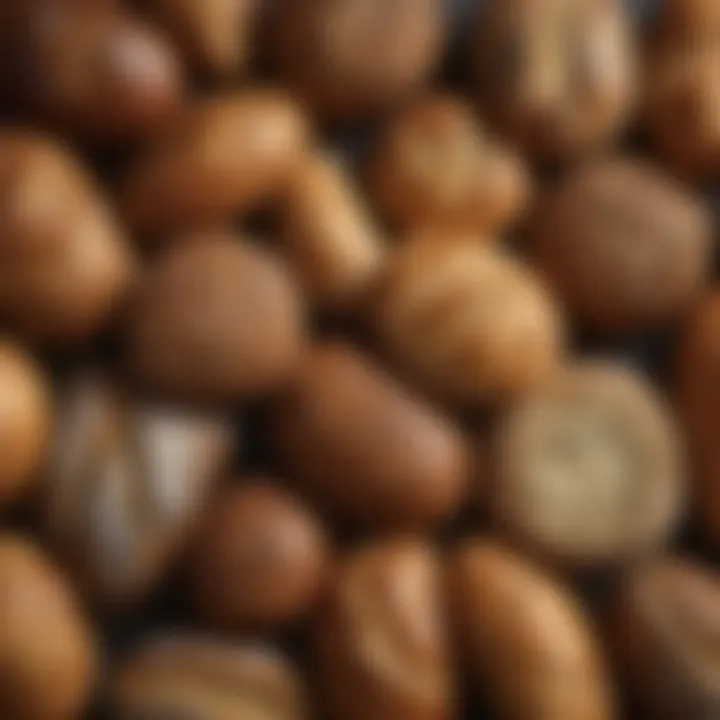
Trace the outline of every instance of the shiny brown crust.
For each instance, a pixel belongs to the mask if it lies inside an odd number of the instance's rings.
[[[468,479],[468,457],[464,439],[449,419],[439,414],[363,355],[348,345],[340,343],[324,343],[308,352],[291,386],[273,409],[273,444],[288,477],[330,514],[359,525],[377,530],[422,529],[437,525],[456,513],[465,493]]]
[[[366,206],[348,171],[338,162],[324,155],[310,156],[295,176],[283,204],[280,239],[284,253],[314,305],[322,312],[349,312],[360,305],[381,267],[385,252],[385,239]]]
[[[645,65],[643,121],[658,150],[669,164],[679,173],[687,177],[701,178],[715,174],[720,167],[720,82],[716,70],[720,61],[720,14],[717,3],[705,0],[672,0],[662,3],[655,30],[650,39]]]
[[[33,543],[18,536],[5,533],[0,538],[0,664],[4,679],[0,687],[0,716],[15,720],[75,720],[81,716],[93,692],[97,662],[95,642],[90,626],[82,615],[78,603],[66,581]]]
[[[155,28],[120,10],[119,5],[108,2],[81,2],[49,0],[37,0],[31,3],[11,2],[10,19],[5,18],[5,56],[12,66],[16,100],[39,120],[62,132],[93,142],[113,142],[135,140],[151,136],[171,120],[184,101],[184,79],[180,61],[173,47]]]
[[[219,95],[197,101],[185,111],[164,137],[139,156],[128,172],[124,182],[123,205],[127,219],[141,233],[160,239],[174,232],[186,232],[225,225],[240,213],[255,209],[281,196],[306,153],[309,133],[307,120],[301,109],[287,93],[278,89],[260,88]]]
[[[685,313],[700,294],[710,275],[712,256],[712,226],[708,210],[693,192],[649,164],[623,156],[591,162],[581,167],[547,194],[529,227],[527,247],[535,263],[565,302],[569,311],[585,324],[598,331],[613,333],[630,332],[673,320]]]
[[[668,558],[639,569],[629,580],[621,593],[614,617],[614,633],[620,666],[636,699],[659,720],[711,720],[720,714],[720,672],[717,666],[718,646],[720,642],[720,578],[714,570],[677,558]]]
[[[218,495],[203,522],[192,549],[191,575],[192,591],[200,615],[214,626],[233,631],[266,632],[281,628],[308,615],[313,609],[326,582],[329,568],[329,541],[319,518],[310,508],[270,478],[243,478],[240,486],[229,488]]]
[[[531,183],[528,170],[519,156],[493,139],[477,120],[470,105],[453,95],[429,95],[398,114],[383,132],[371,158],[368,175],[369,190],[378,208],[393,224],[402,229],[450,228],[474,230],[491,235],[504,229],[521,215],[529,199]]]
[[[448,570],[448,588],[451,618],[455,624],[457,640],[480,691],[487,694],[498,716],[506,720],[610,720],[616,717],[612,688],[598,639],[583,608],[568,589],[519,556],[491,541],[471,540],[457,550]]]
[[[189,64],[201,74],[219,78],[228,78],[246,71],[254,53],[254,36],[258,31],[256,20],[261,3],[256,0],[151,0],[142,0],[143,6],[147,8],[158,23],[176,42]]]
[[[554,560],[578,566],[620,562],[648,553],[669,539],[684,509],[685,489],[684,465],[678,431],[667,404],[643,378],[619,365],[599,362],[581,362],[560,372],[545,387],[511,409],[499,428],[496,451],[496,481],[492,495],[493,514],[502,528],[527,546]]]
[[[358,120],[397,104],[421,88],[440,63],[444,42],[443,3],[439,0],[290,0],[277,4],[271,19],[271,58],[283,82],[306,101],[320,118],[332,121]]]
[[[320,703],[330,720],[447,720],[455,716],[454,698],[443,612],[440,562],[438,556],[421,540],[395,539],[376,542],[350,556],[338,571],[335,587],[318,619],[314,632],[315,666],[320,689]]]
[[[57,549],[90,596],[112,610],[125,609],[144,599],[162,581],[185,544],[216,483],[232,458],[233,442],[231,426],[218,418],[145,405],[125,397],[100,377],[86,376],[71,385],[58,407],[54,448],[46,481],[44,505],[46,531]]]
[[[270,647],[248,643],[236,644],[197,637],[168,635],[147,641],[126,662],[112,688],[113,718],[120,720],[171,718],[201,718],[205,720],[237,720],[248,718],[267,720],[309,720],[304,692],[295,669],[284,657]]]
[[[686,436],[690,449],[693,468],[694,492],[694,505],[702,532],[715,544],[720,543],[720,446],[718,442],[718,429],[720,425],[720,337],[720,293],[716,290],[706,296],[690,317],[683,331],[677,353],[676,382],[677,402],[686,431]]]
[[[373,312],[374,325],[385,348],[412,380],[429,392],[457,405],[470,406],[499,403],[524,394],[545,380],[556,369],[564,342],[564,331],[562,319],[551,295],[530,269],[504,251],[482,246],[482,239],[445,231],[411,238],[390,257],[377,288]]]
[[[78,344],[103,330],[113,318],[130,291],[135,279],[136,261],[108,208],[91,180],[67,149],[48,137],[23,130],[7,129],[0,133],[0,236],[3,240],[0,250],[0,317],[5,326],[34,341],[56,345]]]
[[[566,159],[607,145],[619,135],[631,118],[635,102],[637,63],[630,18],[622,0],[490,0],[479,13],[478,27],[471,46],[471,67],[474,72],[477,95],[484,111],[497,129],[528,153],[542,159]]]
[[[226,405],[273,392],[287,381],[299,360],[304,333],[301,299],[293,279],[281,259],[268,250],[229,233],[204,233],[170,248],[145,277],[129,322],[128,352],[131,369],[143,385],[159,394],[183,401]]]

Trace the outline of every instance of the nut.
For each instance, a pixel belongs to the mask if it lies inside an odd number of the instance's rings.
[[[493,707],[501,718],[544,720],[611,720],[615,717],[613,693],[599,643],[584,610],[565,587],[510,551],[490,541],[474,540],[468,542],[457,551],[448,571],[450,613],[455,622],[458,642],[476,683],[486,690]]]
[[[535,221],[530,224],[528,246],[535,263],[578,319],[599,332],[620,333],[643,329],[681,316],[697,298],[710,275],[712,256],[712,232],[709,214],[703,204],[685,188],[650,165],[623,158],[612,158],[589,163],[571,175],[541,202]]]
[[[314,646],[320,701],[329,718],[348,720],[443,720],[454,716],[454,701],[445,630],[443,622],[440,559],[421,540],[395,539],[373,544],[349,557],[338,572],[335,586],[315,627]]]
[[[309,132],[305,116],[295,102],[283,91],[268,89],[251,89],[201,100],[187,109],[161,140],[142,153],[129,170],[124,185],[124,207],[128,220],[139,232],[161,239],[169,234],[222,226],[242,212],[254,209],[281,196],[305,155]]]
[[[170,249],[147,275],[129,323],[128,351],[131,368],[144,385],[160,394],[186,401],[212,404],[228,404],[271,392],[288,380],[299,360],[303,331],[302,312],[296,287],[281,261],[268,251],[227,233],[211,233],[197,236]]]
[[[555,370],[563,345],[562,321],[552,298],[530,270],[503,252],[481,246],[476,238],[450,233],[433,233],[426,236],[412,238],[391,257],[378,287],[373,315],[375,327],[384,346],[407,374],[426,390],[452,403],[468,406],[500,402],[519,396],[541,383]]]
[[[380,268],[384,253],[384,242],[348,173],[338,164],[323,156],[310,157],[296,175],[289,191],[283,211],[282,245],[291,265],[302,282],[307,293],[319,309],[326,312],[350,310],[359,304]]]
[[[306,493],[331,514],[364,528],[396,530],[426,528],[440,523],[454,514],[463,498],[468,478],[467,450],[463,439],[451,422],[439,414],[351,347],[340,343],[327,343],[315,347],[307,354],[292,384],[273,408],[273,440],[275,449],[289,477]]]
[[[0,235],[3,239],[0,255],[0,314],[6,326],[35,341],[58,345],[80,343],[104,329],[128,294],[135,275],[135,260],[107,208],[90,179],[65,148],[46,137],[22,130],[7,130],[0,133]]]
[[[531,547],[557,560],[578,565],[623,561],[658,548],[675,530],[684,502],[684,477],[678,433],[667,405],[640,376],[610,363],[585,362],[566,368],[545,387],[511,409],[500,427],[497,451],[497,481],[492,502],[494,513],[501,526]]]
[[[5,718],[28,720],[74,720],[80,716],[91,695],[96,674],[96,650],[91,631],[66,581],[44,555],[28,540],[5,533],[0,539],[0,663],[6,680],[0,693],[0,715]]]
[[[490,0],[481,12],[472,45],[472,67],[476,80],[477,93],[488,116],[499,130],[530,154],[543,159],[562,159],[606,145],[617,137],[631,118],[634,102],[637,68],[631,24],[621,0]]]
[[[431,95],[419,101],[397,116],[384,132],[371,160],[369,175],[370,191],[379,209],[397,226],[404,229],[450,228],[472,230],[491,235],[502,230],[520,215],[529,199],[530,183],[528,171],[519,157],[490,137],[476,120],[470,107],[460,99],[449,95]]]
[[[272,21],[271,54],[278,73],[287,86],[304,98],[320,117],[336,122],[358,120],[397,104],[422,87],[440,62],[444,43],[443,3],[439,0],[289,0],[277,5]]]
[[[114,717],[118,720],[135,720],[139,718],[202,718],[206,720],[227,720],[231,718],[261,718],[265,720],[305,720],[309,718],[304,693],[294,668],[284,657],[269,647],[247,644],[232,644],[198,637],[168,636],[151,639],[138,649],[122,669],[113,686]]]
[[[202,616],[212,624],[226,629],[260,631],[272,630],[304,617],[312,610],[324,585],[328,567],[328,540],[318,517],[299,500],[270,480],[262,478],[248,478],[241,486],[230,488],[220,494],[209,511],[194,545],[191,577],[196,604]]]

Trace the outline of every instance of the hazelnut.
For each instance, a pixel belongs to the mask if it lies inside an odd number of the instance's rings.
[[[401,228],[446,228],[467,229],[492,234],[502,230],[520,215],[528,201],[530,192],[530,178],[524,163],[517,155],[491,138],[475,118],[470,106],[458,98],[447,95],[431,95],[419,101],[397,116],[383,133],[371,161],[369,172],[370,191],[378,207],[393,224]]]
[[[497,448],[497,480],[492,503],[497,522],[509,532],[551,558],[577,565],[621,561],[655,549],[675,531],[684,499],[684,477],[678,431],[664,401],[643,378],[615,364],[584,362],[560,371],[551,382],[512,408],[500,426]]]
[[[136,720],[140,718],[202,718],[208,720],[255,718],[266,720],[309,720],[304,692],[295,669],[283,656],[269,647],[245,643],[235,644],[196,637],[167,636],[149,640],[130,657],[114,682],[112,691],[114,716],[118,720]]]
[[[444,43],[443,4],[441,0],[288,0],[277,4],[271,23],[271,56],[278,73],[285,84],[304,98],[320,117],[333,122],[359,120],[399,103],[423,86],[440,62]]]
[[[435,233],[411,239],[391,256],[378,285],[373,314],[375,327],[384,346],[407,374],[426,390],[452,403],[468,406],[500,402],[523,394],[534,387],[555,370],[563,345],[562,321],[552,298],[530,269],[502,251],[482,246],[478,239],[451,233]]]
[[[657,28],[650,41],[645,73],[644,122],[657,148],[674,169],[683,175],[701,177],[715,173],[720,169],[720,82],[715,71],[720,61],[720,14],[716,3],[703,0],[673,0],[662,4]]]
[[[304,617],[311,611],[324,584],[328,563],[328,542],[319,518],[298,499],[269,480],[261,478],[249,478],[242,485],[222,491],[207,514],[193,548],[192,575],[193,591],[200,614],[214,625],[231,629],[254,630],[272,630]]]
[[[613,158],[592,162],[582,167],[553,189],[541,203],[534,221],[530,224],[527,243],[535,263],[577,318],[595,330],[616,333],[638,330],[675,318],[685,312],[700,293],[710,274],[712,254],[710,217],[704,206],[690,191],[650,165],[624,158]]]
[[[297,486],[333,515],[364,528],[388,530],[426,528],[440,523],[454,514],[464,497],[468,473],[467,450],[460,432],[446,419],[350,346],[339,343],[325,343],[308,351],[293,382],[273,408],[273,442],[282,464]]]
[[[471,59],[477,92],[483,108],[498,130],[532,155],[544,159],[561,159],[609,144],[624,128],[630,119],[634,104],[637,64],[631,23],[622,0],[489,0],[480,13],[477,30],[473,38]]]
[[[66,149],[49,138],[26,131],[8,129],[0,133],[0,236],[3,240],[0,249],[0,316],[6,326],[34,341],[57,345],[81,342],[101,331],[108,323],[129,292],[135,273],[135,260],[107,207],[88,176]]]
[[[250,89],[200,100],[189,107],[158,142],[148,148],[131,166],[124,181],[123,202],[127,219],[140,232],[160,239],[169,234],[203,229],[225,224],[242,212],[254,209],[281,196],[305,155],[309,132],[306,118],[297,104],[284,91],[269,89]]]
[[[448,572],[449,603],[460,649],[468,664],[474,682],[486,691],[492,706],[501,718],[544,720],[612,720],[615,716],[613,692],[598,639],[583,608],[568,589],[520,557],[491,541],[473,540],[460,547],[451,562]]]
[[[700,526],[708,538],[715,544],[720,543],[720,446],[717,441],[720,423],[720,293],[715,289],[699,305],[690,318],[683,332],[678,349],[677,372],[677,402],[684,426],[693,464],[694,502]]]
[[[621,593],[614,617],[614,631],[618,659],[636,699],[658,719],[677,720],[693,718],[710,720],[720,714],[720,676],[717,666],[718,630],[720,598],[720,578],[714,571],[678,558],[666,558],[641,568],[630,578]]]
[[[0,663],[4,679],[0,693],[0,716],[9,720],[75,720],[80,717],[92,693],[96,672],[96,647],[90,629],[68,584],[42,552],[29,541],[6,533],[0,537]]]
[[[273,391],[287,380],[299,358],[303,333],[300,300],[293,281],[281,261],[269,251],[229,234],[213,233],[203,235],[169,249],[149,272],[140,291],[129,325],[129,361],[134,373],[150,390],[182,400],[212,404],[227,404]]]
[[[260,3],[256,0],[201,0],[144,0],[144,4],[158,22],[176,41],[190,65],[202,74],[220,78],[231,77],[245,70],[251,59],[256,16]]]
[[[55,546],[93,598],[112,609],[123,609],[145,598],[158,585],[184,545],[193,524],[205,506],[211,490],[232,453],[232,435],[229,425],[220,419],[151,406],[127,397],[101,377],[85,376],[70,385],[59,406],[53,456],[47,473],[44,503],[46,529]]]
[[[377,542],[353,554],[339,568],[334,587],[314,629],[314,649],[320,704],[331,720],[445,720],[455,715],[454,696],[443,616],[440,559],[421,540],[395,539]]]
[[[50,442],[52,407],[49,383],[42,370],[31,357],[18,347],[7,341],[0,341],[0,458],[0,506],[25,498],[31,494],[42,468]]]
[[[6,50],[15,68],[15,92],[20,103],[55,128],[90,141],[121,141],[142,138],[157,132],[178,110],[184,98],[184,81],[178,57],[166,40],[151,27],[107,2],[58,2],[54,0],[38,0],[31,3],[15,3],[13,23],[9,29]]]
[[[289,261],[315,305],[322,311],[349,311],[360,303],[380,268],[384,253],[384,243],[380,233],[363,202],[348,173],[337,163],[324,156],[310,157],[296,175],[285,199],[281,237],[282,246]]]

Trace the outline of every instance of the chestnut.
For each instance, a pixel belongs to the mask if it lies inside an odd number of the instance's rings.
[[[0,537],[0,664],[5,679],[0,690],[0,714],[3,718],[23,720],[75,720],[81,716],[93,693],[97,670],[96,644],[90,627],[70,586],[42,551],[28,539],[5,532]]]
[[[325,584],[329,563],[329,542],[319,518],[301,501],[270,478],[244,478],[242,483],[220,492],[205,516],[191,551],[191,584],[195,603],[201,616],[213,625],[231,630],[264,631],[280,628],[305,617],[312,611]]]
[[[402,229],[452,228],[474,230],[491,236],[504,229],[518,219],[528,203],[531,183],[528,170],[519,156],[496,140],[477,120],[470,105],[456,96],[437,94],[420,99],[389,122],[372,154],[368,174],[369,191],[377,206],[392,224]]]
[[[429,393],[449,403],[467,407],[502,403],[522,395],[544,381],[556,368],[562,355],[564,343],[564,323],[551,293],[530,269],[503,250],[482,246],[482,240],[468,233],[432,231],[410,238],[390,256],[376,286],[371,310],[372,322],[383,346],[409,378]]]
[[[288,380],[300,358],[303,335],[303,313],[300,296],[294,281],[281,259],[268,250],[229,233],[219,232],[194,235],[168,249],[146,275],[128,321],[127,355],[131,370],[142,385],[157,394],[189,403],[227,405],[273,392]]]
[[[236,643],[197,636],[164,634],[147,640],[130,655],[112,683],[111,698],[113,717],[119,720],[174,718],[201,718],[205,720],[227,720],[231,718],[262,718],[266,720],[310,720],[305,694],[297,671],[288,659],[270,646],[247,643]]]
[[[309,133],[307,118],[298,104],[285,91],[268,88],[254,88],[207,97],[190,104],[162,137],[142,152],[130,165],[123,183],[121,203],[128,221],[138,232],[158,241],[178,233],[204,230],[231,222],[235,216],[281,198],[306,153]]]
[[[611,720],[617,717],[613,689],[599,639],[586,610],[570,590],[550,575],[494,541],[477,539],[467,541],[456,550],[447,572],[449,613],[454,622],[458,648],[470,671],[473,682],[485,692],[498,717],[509,720]]]
[[[5,326],[34,342],[58,346],[79,345],[107,328],[132,290],[137,267],[134,255],[94,183],[69,150],[51,138],[28,130],[6,129],[0,132],[0,236],[3,240],[0,250],[0,317]]]
[[[443,49],[445,32],[442,0],[285,0],[275,5],[271,20],[269,55],[277,72],[284,84],[302,97],[320,118],[335,123],[361,120],[394,106],[421,89],[439,65]]]
[[[309,157],[296,174],[285,197],[281,212],[281,246],[289,262],[314,305],[323,313],[348,312],[360,306],[380,269],[384,258],[385,245],[384,240],[349,173],[340,163],[320,154]]]
[[[635,102],[638,68],[632,25],[623,0],[488,0],[479,13],[477,29],[472,39],[471,66],[477,96],[483,109],[496,129],[533,157],[543,160],[562,160],[598,149],[609,144],[621,133],[632,118]]]
[[[678,523],[685,501],[685,478],[681,438],[668,404],[642,376],[614,363],[584,361],[561,370],[546,385],[511,408],[499,426],[495,459],[497,476],[491,502],[493,514],[500,527],[530,547],[552,559],[577,566],[623,562],[653,551],[670,538]]]
[[[334,585],[313,629],[314,662],[317,675],[319,704],[329,720],[445,720],[456,715],[455,698],[443,606],[441,565],[438,555],[421,540],[400,537],[372,543],[349,556],[339,567]]]
[[[539,202],[538,210],[528,227],[526,243],[532,259],[578,321],[599,333],[619,334],[651,328],[680,318],[697,299],[710,276],[712,257],[712,229],[709,211],[692,191],[650,164],[624,157],[615,157],[589,162],[572,173]]]
[[[271,410],[271,442],[290,481],[334,517],[363,530],[415,530],[436,526],[454,515],[464,498],[468,479],[468,451],[460,430],[450,421],[350,345],[339,342],[326,342],[312,347],[305,355],[291,383],[278,397]]]

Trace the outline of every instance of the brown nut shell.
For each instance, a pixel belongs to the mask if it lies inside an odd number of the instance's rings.
[[[616,716],[612,689],[600,646],[584,610],[568,589],[520,557],[491,541],[476,540],[468,542],[457,551],[448,571],[448,587],[451,616],[456,624],[458,642],[475,680],[488,695],[494,710],[505,720],[613,720]]]
[[[295,284],[281,260],[267,250],[230,234],[211,233],[197,236],[168,250],[146,277],[130,319],[128,349],[130,366],[142,383],[157,393],[190,402],[226,405],[273,391],[287,380],[299,360],[303,335],[303,311]]]
[[[547,385],[509,410],[498,431],[496,465],[497,479],[492,498],[493,511],[502,528],[532,548],[549,557],[571,565],[622,562],[657,549],[676,529],[685,498],[684,473],[679,434],[667,404],[642,377],[616,364],[584,362],[565,368]]]
[[[5,533],[0,538],[0,666],[4,675],[0,693],[0,717],[16,720],[76,720],[83,712],[92,694],[96,673],[96,648],[91,629],[84,617],[70,587],[56,569],[34,544],[20,537]]]
[[[283,656],[269,647],[249,644],[234,644],[198,637],[168,636],[152,639],[139,648],[120,671],[113,686],[113,718],[124,720],[171,718],[196,718],[204,720],[309,720],[304,692],[295,669]]]
[[[675,319],[684,313],[698,297],[709,277],[712,258],[712,230],[709,212],[693,192],[649,164],[626,158],[617,157],[588,163],[559,184],[540,204],[534,221],[530,223],[527,244],[534,261],[572,313],[582,322],[595,330],[610,333],[630,332]]]
[[[305,504],[271,480],[263,478],[248,478],[240,486],[229,488],[219,494],[204,519],[192,551],[191,574],[192,590],[200,615],[213,625],[233,630],[264,631],[277,629],[304,617],[313,609],[325,584],[329,563],[329,542],[319,518]]]
[[[237,215],[276,199],[282,194],[305,155],[309,132],[306,118],[297,104],[284,91],[271,89],[250,89],[234,93],[216,96],[198,101],[186,110],[165,136],[139,157],[126,176],[123,193],[124,209],[129,222],[140,232],[154,237],[224,225]]]
[[[321,311],[330,312],[350,311],[359,304],[380,268],[384,255],[384,239],[364,203],[348,172],[338,163],[325,156],[315,156],[308,158],[293,180],[282,208],[283,214],[281,237],[282,247],[291,265],[312,301]]]
[[[477,30],[472,41],[471,62],[478,96],[485,112],[499,131],[532,156],[555,160],[587,152],[608,144],[620,134],[630,120],[635,102],[637,63],[632,25],[623,0],[490,0],[480,11]]]
[[[384,132],[371,160],[369,171],[370,191],[378,207],[391,222],[401,228],[453,228],[474,230],[491,235],[502,230],[521,214],[529,200],[530,190],[529,171],[517,155],[491,138],[476,119],[470,106],[460,99],[449,95],[431,95],[419,101],[398,115]]]
[[[233,455],[231,425],[219,418],[146,405],[122,395],[120,391],[99,377],[87,376],[70,385],[60,405],[56,423],[55,446],[47,476],[44,501],[45,527],[55,547],[93,599],[112,609],[125,609],[144,599],[162,581],[185,544],[217,481]]]
[[[703,0],[673,0],[662,4],[655,30],[651,38],[646,60],[643,117],[645,126],[665,160],[680,174],[696,178],[715,175],[720,168],[720,83],[716,71],[720,58],[720,14],[716,3]]]
[[[339,343],[327,343],[315,347],[307,354],[292,385],[273,409],[273,438],[279,457],[289,476],[301,489],[332,514],[363,527],[386,529],[424,528],[441,523],[456,511],[464,496],[468,474],[467,449],[460,433],[449,420],[439,414],[352,347]]]
[[[270,55],[283,82],[306,101],[320,118],[335,122],[359,120],[399,103],[421,88],[436,69],[441,59],[445,33],[442,0],[289,0],[277,4],[272,20]]]
[[[246,70],[253,53],[253,35],[257,30],[255,21],[260,2],[255,0],[151,0],[144,0],[144,6],[148,8],[161,27],[166,30],[182,50],[185,58],[193,68],[203,75],[219,78],[229,78]]]
[[[183,72],[175,50],[154,28],[123,12],[110,3],[62,2],[55,0],[40,0],[32,3],[15,3],[14,23],[6,41],[10,46],[5,50],[15,66],[19,102],[44,121],[60,131],[81,137],[85,141],[124,141],[144,138],[158,131],[179,109],[184,99]]]
[[[46,458],[50,443],[52,420],[52,403],[49,382],[39,365],[20,348],[6,340],[0,342],[0,459],[0,507],[27,498],[33,491]]]
[[[439,557],[421,541],[412,539],[396,539],[376,542],[349,557],[339,569],[335,586],[318,618],[313,640],[320,701],[330,720],[449,720],[455,716],[454,697],[442,603],[441,569]]]
[[[469,406],[500,402],[522,395],[543,381],[556,370],[564,341],[563,323],[553,299],[531,270],[501,250],[485,247],[477,239],[452,233],[435,233],[411,239],[391,256],[378,285],[373,317],[375,326],[383,345],[406,373],[423,388],[454,404]]]
[[[0,315],[5,326],[34,341],[58,345],[82,342],[103,329],[125,300],[134,281],[136,266],[134,256],[91,180],[66,149],[49,138],[21,130],[5,130],[0,136]]]
[[[659,720],[712,720],[720,715],[720,673],[716,661],[720,636],[720,578],[714,570],[675,557],[657,561],[640,569],[630,578],[622,592],[615,613],[614,631],[620,664],[636,699]]]
[[[676,372],[677,400],[692,457],[694,489],[694,504],[700,527],[708,539],[716,545],[720,542],[720,446],[718,442],[718,430],[720,426],[720,314],[720,293],[716,290],[707,295],[692,314],[685,328],[679,345]]]

